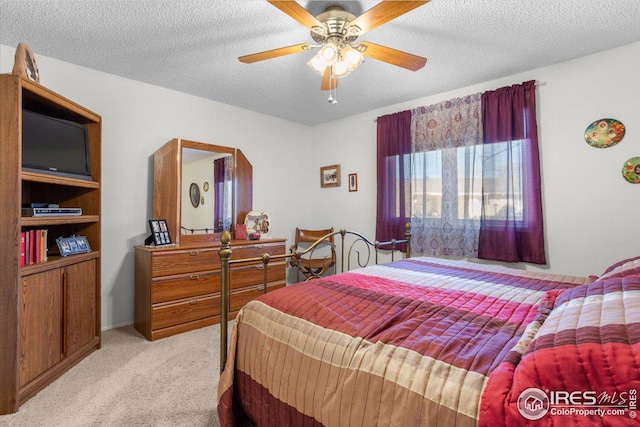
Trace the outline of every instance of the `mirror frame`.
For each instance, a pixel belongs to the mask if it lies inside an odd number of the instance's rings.
[[[154,153],[154,180],[153,203],[153,219],[166,219],[171,237],[176,244],[201,244],[219,242],[221,233],[201,234],[181,234],[182,186],[182,148],[186,148],[221,153],[230,153],[233,159],[232,184],[232,220],[230,233],[234,235],[235,225],[244,222],[245,215],[252,210],[252,165],[240,150],[236,148],[180,139],[176,138],[168,142]]]

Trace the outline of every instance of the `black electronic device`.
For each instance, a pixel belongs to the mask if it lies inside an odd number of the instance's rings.
[[[22,170],[40,172],[80,179],[91,180],[88,133],[86,125],[33,112],[23,108],[22,121]]]
[[[78,216],[82,215],[82,208],[46,207],[34,207],[32,208],[22,208],[22,216],[27,217],[35,217],[58,216]]]

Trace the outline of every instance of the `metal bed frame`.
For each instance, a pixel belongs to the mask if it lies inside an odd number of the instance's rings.
[[[267,285],[268,265],[271,260],[289,259],[294,258],[300,259],[303,255],[312,255],[317,248],[328,246],[334,255],[336,247],[328,241],[329,237],[340,235],[341,254],[340,273],[350,270],[351,266],[352,253],[355,252],[355,256],[358,267],[366,267],[371,260],[371,253],[373,249],[375,255],[374,262],[378,264],[380,251],[390,251],[391,261],[395,261],[395,252],[401,252],[400,245],[406,245],[404,258],[410,258],[411,250],[411,232],[410,223],[406,223],[404,239],[400,240],[393,239],[386,242],[372,242],[359,233],[343,229],[327,234],[316,241],[303,251],[297,250],[291,253],[275,255],[264,254],[260,257],[231,260],[232,250],[230,246],[231,236],[228,231],[224,231],[220,237],[221,247],[219,254],[221,265],[220,341],[220,373],[224,370],[226,364],[228,349],[228,314],[230,290],[230,267],[235,264],[251,262],[262,262],[264,274],[264,293],[267,293]],[[353,236],[354,240],[350,244],[347,251],[345,252],[345,236]],[[366,256],[358,250],[362,247],[366,248]],[[347,270],[345,270],[345,254],[347,262]],[[307,280],[319,278],[320,276],[307,278]]]

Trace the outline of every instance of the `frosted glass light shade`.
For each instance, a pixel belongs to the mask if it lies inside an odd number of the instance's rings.
[[[326,64],[319,55],[315,55],[307,64],[307,65],[319,74],[323,76],[327,65]]]
[[[348,65],[342,58],[339,60],[333,65],[332,70],[332,76],[335,78],[340,78],[345,76],[349,74],[350,72]]]
[[[363,59],[363,54],[357,50],[346,44],[341,51],[341,55],[343,59],[346,63],[350,71],[352,71],[358,67],[362,63]]]

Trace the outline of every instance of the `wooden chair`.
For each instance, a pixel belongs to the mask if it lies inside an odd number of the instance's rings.
[[[296,228],[295,239],[295,244],[290,247],[290,252],[297,255],[290,258],[290,265],[297,268],[297,280],[300,281],[300,271],[305,275],[305,281],[312,279],[321,277],[324,273],[336,264],[336,254],[334,242],[333,229],[308,230]],[[314,243],[330,233],[331,235],[308,252],[302,253]]]

